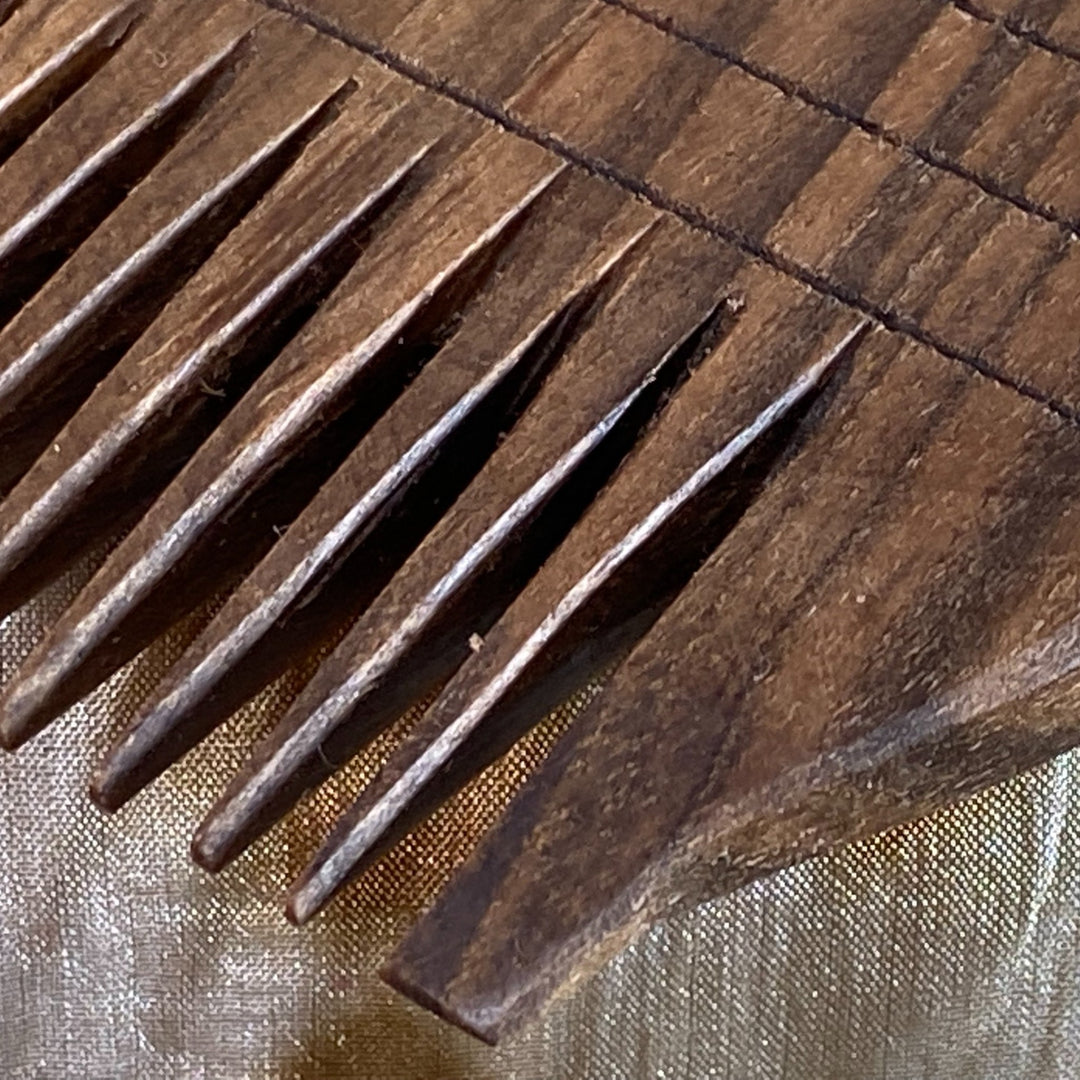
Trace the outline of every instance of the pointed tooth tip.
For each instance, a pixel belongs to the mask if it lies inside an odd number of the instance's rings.
[[[96,791],[92,786],[89,791],[89,796],[93,805],[103,813],[109,816],[114,816],[127,803],[125,798],[116,796],[111,793]]]
[[[129,726],[111,746],[92,772],[89,785],[90,798],[102,810],[112,813],[121,808],[150,784],[157,774],[140,777],[140,770],[155,745],[146,746],[145,733],[150,730],[156,704],[152,700],[145,703]]]
[[[7,684],[0,687],[0,750],[7,752],[13,752],[19,747],[19,741],[16,736],[16,728],[13,715],[10,710],[9,701],[15,685],[15,676]]]
[[[36,732],[37,728],[34,723],[36,713],[34,709],[24,707],[25,697],[19,693],[20,683],[13,681],[4,690],[0,697],[0,748],[8,752],[14,752],[26,743]]]
[[[0,749],[8,753],[14,753],[24,746],[35,733],[27,725],[15,724],[9,725],[0,721]]]
[[[0,744],[9,749],[16,749],[36,736],[66,711],[68,705],[56,706],[57,693],[63,690],[66,671],[63,667],[51,668],[48,664],[48,655],[39,651],[34,653],[0,690]]]
[[[290,922],[297,926],[303,926],[323,911],[338,894],[345,882],[339,881],[328,885],[313,862],[306,867],[288,889],[285,899],[285,913]]]
[[[286,895],[286,914],[290,921],[299,926],[304,924],[324,909],[360,874],[367,870],[373,863],[372,851],[385,830],[380,830],[374,835],[369,837],[368,841],[347,866],[332,873],[328,869],[328,857],[339,853],[340,847],[332,841],[327,841],[319,850],[290,887]]]

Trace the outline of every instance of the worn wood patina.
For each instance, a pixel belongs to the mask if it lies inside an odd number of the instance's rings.
[[[197,861],[219,870],[412,705],[435,699],[314,857],[287,897],[288,915],[301,923],[554,708],[601,673],[611,673],[461,872],[386,964],[385,978],[426,1006],[490,1042],[515,1029],[649,924],[682,904],[943,806],[1078,743],[1080,420],[1080,3],[1074,0],[550,0],[519,6],[488,0],[182,0],[0,0],[0,614],[9,614],[108,537],[120,541],[0,692],[0,746],[16,749],[208,598],[224,601],[93,774],[92,797],[115,811],[290,666],[329,650],[296,700],[207,814],[193,842]]]

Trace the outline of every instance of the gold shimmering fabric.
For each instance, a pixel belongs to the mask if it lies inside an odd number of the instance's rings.
[[[277,686],[114,819],[97,812],[83,794],[88,769],[184,639],[180,633],[143,656],[15,757],[0,761],[0,1078],[68,1078],[376,1078],[380,1080],[498,1080],[702,1078],[813,1080],[1080,1077],[1080,755],[1076,753],[934,818],[776,876],[661,925],[550,1012],[545,1022],[493,1051],[394,995],[375,976],[376,965],[558,735],[558,719],[494,768],[312,926],[297,931],[280,916],[280,892],[386,749],[386,739],[228,871],[213,879],[190,864],[185,851],[195,823],[250,744],[296,690],[300,677]],[[6,677],[87,572],[85,568],[0,625],[0,677]]]

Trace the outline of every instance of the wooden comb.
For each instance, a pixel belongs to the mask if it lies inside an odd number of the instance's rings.
[[[488,0],[151,2],[0,0],[0,615],[10,613],[108,537],[123,538],[1,691],[0,744],[15,749],[209,598],[225,603],[153,692],[91,779],[95,801],[116,810],[291,665],[325,654],[306,687],[200,825],[192,853],[208,869],[222,868],[410,706],[435,699],[292,887],[287,912],[301,923],[561,702],[604,672],[611,677],[384,969],[390,983],[481,1038],[495,1042],[670,909],[954,801],[1080,742],[1076,711],[1080,586],[1078,385],[1080,5],[1073,0],[840,0],[552,0],[511,8]]]

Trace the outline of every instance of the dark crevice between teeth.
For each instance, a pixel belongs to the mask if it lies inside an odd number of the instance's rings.
[[[576,294],[553,318],[517,362],[475,405],[389,497],[374,523],[362,528],[337,551],[257,643],[243,655],[199,705],[197,721],[172,734],[162,754],[149,754],[135,771],[93,794],[101,806],[111,811],[153,779],[277,677],[333,644],[382,590],[491,455],[503,433],[512,428],[569,345],[584,330],[609,280]]]
[[[112,59],[143,18],[144,12],[140,6],[131,5],[106,16],[96,24],[86,29],[81,36],[58,51],[54,58],[44,64],[38,76],[5,106],[0,101],[0,166],[54,112]],[[13,14],[21,0],[15,0],[6,5],[0,0],[0,25]]]
[[[342,103],[356,88],[349,83],[266,157],[156,249],[147,252],[145,261],[131,277],[121,280],[53,346],[50,363],[58,375],[5,417],[0,402],[0,433],[7,451],[0,465],[0,496],[12,487],[47,447],[92,391],[251,210],[269,192],[310,143],[339,114]],[[237,376],[220,396],[231,404],[259,370],[258,358],[276,354],[296,329],[282,336],[298,320],[305,321],[358,256],[357,238],[370,214],[282,297],[234,366]],[[129,477],[128,499],[160,487],[159,479],[177,468],[194,447],[179,416],[173,426],[178,445],[174,454],[139,461]],[[101,536],[87,534],[84,544],[95,544]],[[138,505],[130,505],[131,514],[137,516]]]
[[[380,351],[340,396],[325,403],[319,423],[310,426],[275,459],[266,461],[257,478],[161,573],[151,594],[132,607],[108,639],[85,651],[76,664],[35,707],[33,716],[19,725],[9,724],[6,745],[10,748],[20,745],[120,668],[167,629],[223,590],[231,590],[268,552],[277,539],[354,448],[365,432],[431,359],[453,331],[464,303],[483,283],[520,222],[515,222],[494,240],[471,255],[423,304],[391,345]],[[321,293],[288,324],[295,330],[318,309]]]
[[[229,355],[227,379],[204,385],[204,392],[170,410],[168,416],[156,417],[158,430],[143,434],[154,438],[154,451],[148,454],[142,441],[125,448],[99,482],[77,497],[61,527],[36,547],[31,561],[17,574],[9,574],[0,584],[0,616],[15,609],[102,540],[132,526],[149,508],[155,499],[252,384],[310,320],[362,255],[368,235],[388,206],[400,193],[404,179],[386,192],[265,307],[259,317],[244,334],[231,339],[221,347]],[[106,501],[121,512],[109,514],[101,512]]]
[[[97,227],[118,207],[133,187],[140,183],[227,91],[252,50],[250,33],[204,72],[185,85],[182,81],[166,99],[157,116],[145,123],[134,121],[128,138],[121,140],[80,182],[74,182],[75,174],[58,182],[71,187],[56,198],[55,206],[45,206],[39,220],[18,223],[0,238],[0,326],[4,325],[41,287]]]
[[[334,729],[320,742],[319,753],[296,763],[286,781],[274,789],[257,814],[237,823],[224,838],[218,835],[218,824],[206,819],[191,848],[194,859],[205,868],[217,871],[287,813],[304,792],[328,778],[411,705],[443,686],[466,658],[469,648],[461,631],[464,618],[477,634],[485,635],[554,550],[560,544],[676,390],[730,325],[731,308],[725,303],[714,308],[685,338],[668,352],[591,430],[507,510],[429,595],[440,593],[451,577],[462,577],[423,619],[423,623],[398,650],[388,669]]]
[[[645,634],[748,511],[771,478],[779,470],[834,395],[829,387],[821,387],[804,399],[688,501],[632,554],[615,576],[603,584],[562,627],[548,654],[499,705],[499,723],[482,729],[455,754],[405,815],[353,873],[360,873],[499,757],[553,710],[585,688],[594,679],[613,669]],[[844,374],[838,372],[830,382],[844,382]]]
[[[503,684],[501,693],[477,727],[452,750],[448,759],[417,788],[402,809],[384,822],[346,872],[339,872],[329,887],[321,878],[330,859],[339,856],[354,828],[368,815],[379,817],[377,804],[363,799],[345,816],[290,891],[287,912],[294,922],[306,922],[343,889],[509,749],[552,711],[620,663],[729,534],[817,422],[848,375],[861,332],[853,336],[821,378],[795,393],[787,392],[792,403],[700,487],[684,484],[685,498],[676,493],[674,511],[627,549],[628,556],[609,577],[600,579],[517,676]],[[727,446],[711,460],[719,461]]]

